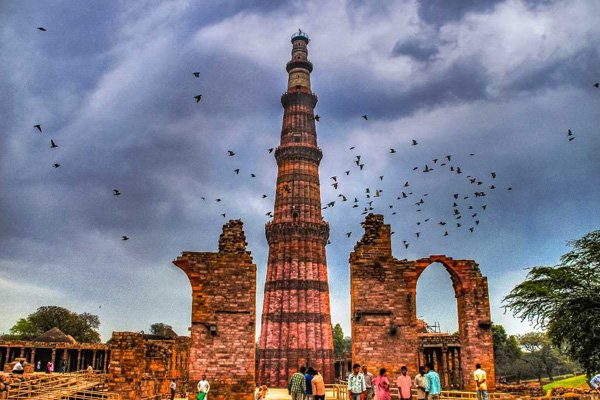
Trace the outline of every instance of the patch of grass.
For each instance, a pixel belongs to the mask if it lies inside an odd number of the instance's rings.
[[[555,387],[581,388],[587,388],[588,386],[585,374],[576,376],[552,382],[543,386],[543,389],[546,391]]]

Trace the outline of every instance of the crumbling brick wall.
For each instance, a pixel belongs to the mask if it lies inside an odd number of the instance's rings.
[[[190,384],[193,389],[204,374],[211,384],[211,399],[252,399],[255,379],[255,334],[256,306],[255,302],[256,288],[256,267],[248,250],[242,222],[238,220],[233,220],[225,224],[219,242],[219,249],[217,253],[184,252],[173,262],[187,274],[192,286],[192,318],[189,372]],[[193,390],[189,398],[193,398]]]
[[[365,234],[355,247],[350,257],[352,329],[352,357],[355,362],[368,363],[372,369],[386,368],[393,379],[399,375],[400,365],[407,365],[412,374],[417,372],[419,364],[418,345],[419,322],[416,316],[416,287],[419,276],[431,263],[441,262],[450,274],[457,300],[461,357],[460,366],[463,373],[462,388],[470,390],[474,389],[472,372],[477,362],[488,372],[488,389],[494,390],[494,361],[487,279],[481,273],[477,264],[471,260],[454,260],[443,255],[436,255],[414,261],[394,259],[391,249],[391,230],[389,225],[384,224],[383,216],[370,214],[363,224]]]
[[[146,367],[146,346],[142,334],[134,332],[113,332],[111,343],[111,356],[110,360],[108,388],[110,392],[114,392],[120,394],[123,400],[135,400],[141,398],[142,394],[142,380]]]

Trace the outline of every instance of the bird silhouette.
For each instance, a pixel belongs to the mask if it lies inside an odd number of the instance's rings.
[[[39,124],[35,125],[33,127],[39,130],[40,133],[42,133],[41,125]]]
[[[113,189],[113,194],[114,196],[118,196],[122,194],[121,193],[118,189]]]
[[[218,198],[214,201],[219,202],[223,201],[221,200],[223,199]]]
[[[391,153],[396,153],[396,150],[392,148],[390,148],[389,151]]]
[[[350,173],[349,169],[348,171],[345,171],[346,175],[348,176]]]
[[[200,95],[198,95],[194,96],[194,98],[196,101],[196,103],[199,103],[202,97],[201,93]]]
[[[226,217],[226,213],[221,213],[223,214],[219,214],[224,218]]]
[[[423,172],[427,172],[426,173],[434,170],[432,169],[430,169],[426,163],[424,170],[423,171]]]
[[[227,151],[228,155],[229,156],[231,157],[236,155],[236,153],[230,150]]]
[[[237,174],[239,174],[240,170],[239,168],[237,169],[236,169],[233,171]]]
[[[334,187],[334,189],[336,189],[338,188],[338,182],[334,182],[334,183],[330,185]]]
[[[451,155],[447,155],[446,157],[448,161],[451,161]]]
[[[264,194],[262,196],[263,200],[265,198],[267,198],[267,196],[268,195]]]
[[[418,142],[416,140],[412,139],[412,144],[413,146],[418,144]]]
[[[129,237],[127,236],[121,236],[121,240],[125,241],[129,240]]]
[[[269,148],[268,151],[269,154],[273,152],[274,150],[274,148]]]
[[[366,120],[368,120],[368,115],[364,114],[366,115],[362,115],[362,118]]]
[[[200,72],[193,72],[193,75],[197,78],[201,77],[200,76]]]
[[[331,179],[335,182],[337,182],[337,176],[333,176],[329,178]]]
[[[443,236],[448,236],[448,232],[446,230]]]
[[[46,32],[47,30],[43,27],[38,27],[36,28],[40,31]]]
[[[59,145],[55,145],[57,144],[51,139],[51,148],[57,148],[58,146]]]
[[[404,187],[409,187],[409,183],[407,180],[404,185]]]
[[[416,232],[415,234],[418,239],[420,236],[420,232]]]
[[[352,146],[348,149],[351,150],[355,149],[355,146]]]
[[[365,165],[366,164],[359,164],[359,165],[360,170],[364,170],[363,169]]]
[[[254,178],[257,176],[253,173],[252,173],[249,175],[253,178]]]
[[[60,167],[60,164],[56,163],[55,164],[54,162],[53,167],[56,168]]]
[[[378,179],[383,180],[384,176],[383,175],[378,177],[380,178]]]
[[[314,121],[315,119],[318,123],[319,122],[321,117],[317,114],[316,116],[315,114]]]
[[[600,86],[600,82],[598,82],[593,85],[593,86],[597,88],[599,88]]]
[[[351,236],[352,232],[347,232],[346,235],[348,238]]]
[[[495,172],[491,172],[491,176],[494,180],[496,177],[496,173]]]
[[[472,233],[474,229],[473,227],[470,227],[468,230]]]

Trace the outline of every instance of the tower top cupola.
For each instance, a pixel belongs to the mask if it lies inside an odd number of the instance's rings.
[[[302,40],[306,42],[308,44],[310,40],[310,39],[307,33],[302,31],[299,27],[298,31],[293,34],[292,33],[291,40],[292,43],[297,40]]]

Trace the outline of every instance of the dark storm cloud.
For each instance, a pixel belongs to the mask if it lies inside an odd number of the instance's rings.
[[[443,25],[448,22],[461,20],[464,15],[470,12],[477,13],[486,12],[492,10],[495,5],[505,0],[431,0],[429,1],[423,0],[418,2],[419,6],[419,15],[423,21],[436,25]]]
[[[412,38],[407,40],[397,42],[392,51],[393,55],[406,55],[415,58],[420,61],[428,61],[438,53],[437,47],[431,43],[428,43],[423,40],[419,40],[415,38]]]
[[[186,276],[170,263],[182,250],[215,251],[222,224],[230,218],[241,218],[258,271],[258,306],[260,310],[268,249],[264,235],[265,212],[272,209],[277,164],[267,149],[278,145],[282,111],[279,95],[285,90],[290,33],[301,26],[314,38],[309,49],[314,66],[313,87],[319,97],[317,112],[323,116],[317,127],[324,156],[321,168],[323,202],[337,200],[336,207],[323,211],[331,226],[332,245],[327,247],[334,321],[348,325],[348,255],[361,233],[362,216],[338,201],[339,192],[364,197],[364,187],[384,188],[384,195],[374,203],[395,231],[394,253],[397,258],[418,258],[434,253],[476,259],[490,279],[494,317],[511,324],[513,331],[525,329],[497,314],[500,298],[519,280],[522,267],[555,262],[567,239],[574,239],[598,224],[593,207],[600,194],[588,175],[598,167],[598,97],[591,86],[598,63],[598,32],[586,17],[595,13],[592,4],[578,1],[568,7],[548,2],[435,2],[373,3],[254,2],[199,3],[147,2],[142,7],[120,2],[90,4],[21,2],[3,6],[1,53],[6,56],[0,81],[0,139],[4,153],[0,161],[0,305],[11,305],[0,330],[7,330],[16,319],[50,302],[100,314],[105,340],[112,330],[140,330],[157,321],[172,323],[181,334],[189,324],[190,288]],[[425,210],[432,219],[449,218],[448,198],[455,190],[469,194],[475,189],[462,177],[439,168],[429,175],[411,169],[451,153],[467,173],[489,178],[490,170],[497,171],[500,190],[484,198],[490,208],[474,236],[455,230],[447,241],[436,226],[422,226],[423,240],[413,240],[419,217],[412,203],[396,201],[400,183],[408,179],[415,193],[430,193]],[[352,144],[368,164],[361,175],[355,168],[335,191],[326,179],[353,167]],[[15,293],[35,293],[25,302],[14,302]],[[575,26],[562,21],[564,13],[574,13]],[[577,133],[571,144],[564,137],[569,126]],[[43,124],[43,135],[31,128],[34,123]],[[50,137],[57,141],[59,149],[49,149]],[[395,158],[387,152],[391,146],[399,150]],[[39,24],[49,28],[44,34],[35,30]],[[121,189],[122,196],[112,196],[113,188]],[[409,146],[412,138],[419,139],[419,146]],[[200,105],[192,97],[203,94]],[[407,250],[401,240],[412,240]]]

